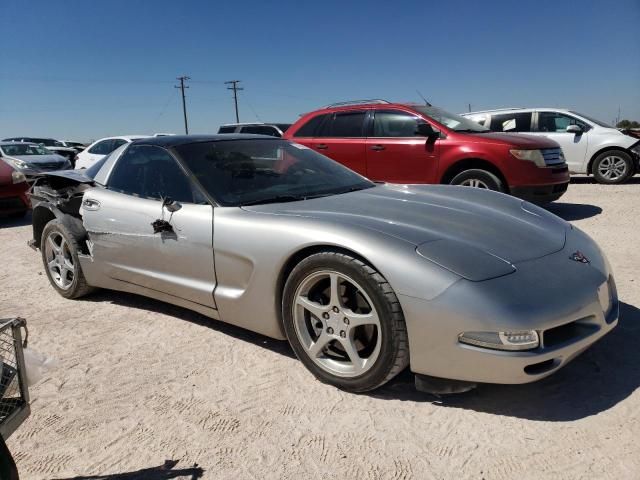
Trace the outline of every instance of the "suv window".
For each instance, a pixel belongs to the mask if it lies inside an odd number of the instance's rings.
[[[316,132],[318,128],[329,115],[328,114],[318,115],[312,118],[295,132],[294,137],[312,137],[316,136]]]
[[[532,112],[521,112],[519,113],[515,113],[493,114],[491,117],[490,130],[500,132],[531,132],[531,124]]]
[[[155,146],[141,146],[131,145],[118,160],[107,182],[110,189],[144,198],[155,199],[160,199],[168,197],[179,202],[192,203],[201,202],[200,196],[195,191],[190,181],[171,155],[165,149]]]
[[[218,134],[225,134],[234,133],[236,127],[234,126],[221,126],[218,131]]]
[[[110,147],[114,141],[110,139],[108,140],[104,140],[97,143],[92,147],[87,152],[93,154],[105,155],[109,154],[114,149]]]
[[[416,136],[417,130],[418,123],[426,123],[416,116],[400,111],[376,111],[374,119],[374,128],[373,137],[412,137]]]
[[[269,126],[257,125],[251,126],[245,126],[241,128],[241,133],[248,134],[256,134],[267,135],[276,137],[280,137],[279,132],[273,127]]]
[[[325,122],[320,130],[315,136],[319,137],[356,138],[364,136],[363,131],[364,120],[367,112],[361,111],[357,111],[355,112],[342,112],[333,114],[332,117]]]
[[[585,131],[589,129],[588,125],[581,121],[571,116],[555,112],[538,112],[538,131],[543,132],[565,132],[568,125],[578,125]]]

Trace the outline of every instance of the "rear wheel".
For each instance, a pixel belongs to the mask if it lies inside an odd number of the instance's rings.
[[[79,298],[91,292],[95,289],[88,285],[82,271],[78,258],[79,247],[77,241],[64,225],[59,220],[55,219],[47,223],[43,230],[40,245],[44,267],[51,284],[59,294],[66,298]]]
[[[617,184],[625,182],[634,173],[633,168],[633,162],[629,153],[619,150],[600,153],[594,160],[592,170],[594,177],[599,183],[608,184]]]
[[[306,258],[295,267],[285,285],[282,308],[285,330],[289,341],[298,358],[320,380],[348,391],[361,392],[375,389],[390,380],[407,366],[409,361],[407,333],[403,315],[397,298],[387,281],[374,269],[365,263],[348,255],[335,252],[322,252]]]
[[[466,186],[492,190],[500,192],[504,192],[504,186],[502,181],[494,174],[488,171],[480,169],[469,169],[471,170],[466,170],[458,174],[451,180],[450,184],[453,185]]]

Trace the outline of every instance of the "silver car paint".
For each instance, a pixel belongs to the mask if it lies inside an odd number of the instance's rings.
[[[300,252],[321,248],[342,248],[368,260],[391,283],[403,307],[409,335],[412,371],[446,378],[511,383],[527,382],[551,373],[615,325],[615,320],[603,326],[596,290],[611,274],[603,255],[590,239],[550,213],[509,196],[477,189],[442,186],[402,186],[386,185],[363,191],[310,200],[245,208],[186,205],[171,218],[179,235],[169,240],[152,233],[150,223],[162,214],[159,202],[134,198],[97,187],[88,189],[83,200],[99,201],[100,210],[81,210],[93,253],[79,257],[86,278],[93,285],[138,293],[167,301],[275,338],[285,339],[280,318],[280,292],[287,263]],[[525,373],[523,367],[555,353],[541,349],[531,352],[498,352],[460,345],[457,335],[465,330],[530,328],[540,330],[574,321],[590,314],[600,326],[597,333],[563,348],[558,366],[537,376]],[[417,253],[418,246],[444,240],[469,247],[438,256],[439,264]],[[493,264],[480,260],[472,253],[480,251],[514,267],[496,277]],[[448,263],[458,260],[475,279],[493,278],[485,281],[468,281]],[[573,250],[582,250],[592,263],[582,265],[569,259]],[[109,159],[102,169],[107,172],[115,160]],[[108,181],[108,173],[99,172],[102,181]]]
[[[170,218],[175,231],[155,234],[151,225],[154,220],[169,216],[163,210],[161,201],[134,197],[105,189],[95,188],[85,193],[81,210],[84,225],[92,242],[92,252],[94,259],[99,259],[104,276],[117,280],[128,282],[153,290],[167,293],[210,308],[215,308],[213,293],[215,286],[215,273],[212,248],[213,206],[186,204]]]

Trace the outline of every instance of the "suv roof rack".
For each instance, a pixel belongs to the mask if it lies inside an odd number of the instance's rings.
[[[365,99],[361,100],[356,100],[340,102],[330,104],[321,108],[330,108],[335,107],[346,106],[366,104],[388,104],[391,102],[381,99]]]

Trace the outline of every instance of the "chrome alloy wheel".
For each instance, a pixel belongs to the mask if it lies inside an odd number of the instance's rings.
[[[470,178],[460,183],[461,186],[465,186],[478,188],[489,189],[489,186],[483,181],[478,179]]]
[[[602,177],[608,180],[615,181],[624,177],[627,172],[627,164],[624,159],[616,155],[609,155],[601,160],[598,165],[598,171]]]
[[[346,275],[333,271],[326,270],[312,273],[301,282],[295,294],[295,304],[293,308],[294,329],[301,344],[312,361],[328,373],[341,377],[356,377],[363,374],[373,366],[379,356],[382,342],[380,320],[373,303],[362,287]]]
[[[59,232],[53,231],[47,237],[45,243],[45,249],[46,263],[51,277],[57,286],[65,291],[70,288],[73,282],[75,274],[74,261],[68,244],[64,237]]]

